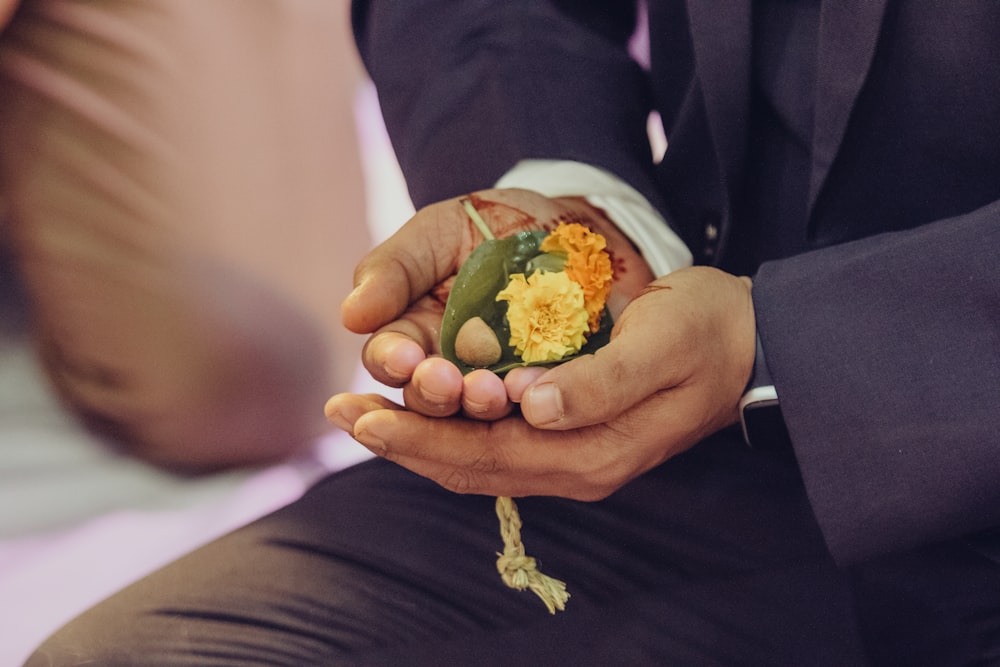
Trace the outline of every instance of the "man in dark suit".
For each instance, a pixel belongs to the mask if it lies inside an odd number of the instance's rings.
[[[121,662],[144,654],[197,663],[196,656],[272,656],[277,664],[419,664],[990,664],[1000,660],[1000,576],[990,530],[1000,524],[1000,459],[994,455],[1000,418],[1000,276],[992,253],[1000,234],[1000,8],[994,3],[648,1],[648,61],[629,51],[636,9],[625,2],[355,2],[355,29],[419,214],[362,263],[343,314],[349,328],[372,334],[363,357],[374,377],[402,388],[406,409],[374,396],[337,396],[327,405],[330,418],[383,458],[324,481],[297,503],[171,566],[83,616],[41,648],[38,660],[78,654]],[[597,354],[542,372],[463,378],[433,353],[441,311],[435,292],[477,241],[456,198],[473,191],[495,229],[581,218],[607,234],[621,268],[616,338]],[[550,619],[533,599],[504,590],[489,570],[492,500],[477,494],[522,496],[526,541],[573,593],[566,611]],[[741,395],[768,370],[788,439],[747,422],[748,447],[739,428]],[[650,159],[646,127],[655,109],[669,142],[661,161]]]

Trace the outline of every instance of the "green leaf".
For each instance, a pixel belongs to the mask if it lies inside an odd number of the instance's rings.
[[[466,321],[478,316],[496,333],[502,349],[501,359],[487,369],[501,375],[514,368],[527,365],[509,344],[510,332],[506,317],[508,303],[496,300],[496,295],[507,286],[511,274],[522,273],[529,276],[536,269],[558,270],[562,268],[565,258],[540,252],[539,246],[548,233],[544,231],[530,231],[499,239],[490,239],[480,244],[463,264],[456,277],[446,305],[440,336],[442,354],[465,374],[475,369],[457,358],[455,351],[455,341],[459,330]],[[609,341],[612,317],[605,311],[599,331],[589,336],[587,342],[578,354],[591,353]]]

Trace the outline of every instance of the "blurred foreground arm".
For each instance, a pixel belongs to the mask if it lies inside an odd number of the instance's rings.
[[[349,286],[349,270],[369,243],[358,195],[361,187],[347,94],[349,50],[343,9],[321,3],[206,3],[196,0],[114,2],[26,1],[0,39],[0,176],[6,215],[4,231],[30,294],[34,332],[45,364],[61,396],[91,424],[115,435],[131,453],[166,466],[197,470],[272,461],[301,449],[323,430],[321,405],[330,390],[349,381],[359,346],[322,320],[314,293],[329,301],[331,287]],[[330,339],[343,355],[334,365]]]

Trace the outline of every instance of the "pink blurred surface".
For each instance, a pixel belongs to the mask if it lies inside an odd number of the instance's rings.
[[[0,666],[19,665],[39,642],[69,619],[116,590],[206,542],[294,500],[315,480],[371,456],[344,433],[333,431],[317,442],[308,456],[262,470],[228,473],[195,480],[176,478],[119,455],[83,431],[62,408],[48,386],[27,340],[0,340],[0,601]],[[384,131],[373,89],[365,85],[356,96],[355,113],[366,184],[367,219],[375,242],[384,239],[413,212]],[[387,393],[357,368],[354,390]]]

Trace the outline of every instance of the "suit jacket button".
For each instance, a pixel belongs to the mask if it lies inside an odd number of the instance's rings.
[[[705,257],[713,257],[716,251],[718,242],[720,226],[720,217],[718,213],[714,212],[707,212],[702,215],[703,233],[703,253]]]

